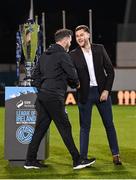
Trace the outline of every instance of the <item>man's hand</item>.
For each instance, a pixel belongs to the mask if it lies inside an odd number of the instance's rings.
[[[101,93],[100,100],[100,102],[105,101],[108,99],[109,91],[105,90]]]

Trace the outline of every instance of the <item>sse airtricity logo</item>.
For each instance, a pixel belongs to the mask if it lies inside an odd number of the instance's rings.
[[[31,142],[32,136],[34,132],[34,128],[32,126],[28,125],[23,125],[19,127],[16,132],[16,137],[19,142],[23,144],[29,144]]]
[[[16,106],[18,107],[16,108],[21,108],[19,107],[23,106],[23,104],[24,104],[22,100],[18,101],[20,102],[17,102]]]

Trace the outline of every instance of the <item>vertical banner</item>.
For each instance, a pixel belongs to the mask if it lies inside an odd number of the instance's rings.
[[[16,162],[22,161],[26,159],[26,156],[28,145],[31,141],[33,133],[34,133],[34,129],[36,121],[36,112],[35,108],[36,92],[37,92],[36,88],[32,87],[6,87],[5,90],[5,159],[8,159],[10,162],[15,161],[13,162],[18,161]],[[49,154],[48,150],[49,148],[49,135],[48,131],[45,137],[42,141],[38,152],[38,158],[39,160],[43,160],[47,158]]]

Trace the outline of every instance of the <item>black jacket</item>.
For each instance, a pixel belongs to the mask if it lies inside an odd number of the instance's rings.
[[[98,87],[100,93],[104,90],[108,90],[110,93],[113,84],[114,76],[114,70],[112,64],[108,55],[103,45],[97,44],[92,44],[91,46],[93,59],[94,67],[95,74]],[[85,103],[88,97],[90,79],[88,69],[84,55],[80,47],[77,47],[77,48],[71,51],[70,54],[74,63],[75,67],[76,67],[80,83],[80,89],[78,90],[79,100],[81,103]]]
[[[42,91],[44,91],[44,90],[54,94],[64,96],[66,92],[67,88],[67,84],[68,85],[72,88],[76,88],[79,84],[79,82],[76,70],[69,55],[64,49],[63,47],[57,44],[53,44],[47,49],[45,53],[43,53],[38,62],[32,74],[32,77],[33,81],[32,85],[37,87],[38,88]]]

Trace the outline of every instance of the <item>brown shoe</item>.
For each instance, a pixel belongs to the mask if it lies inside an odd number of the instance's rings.
[[[113,158],[113,163],[116,165],[122,165],[122,163],[120,159],[119,155],[114,155]]]

